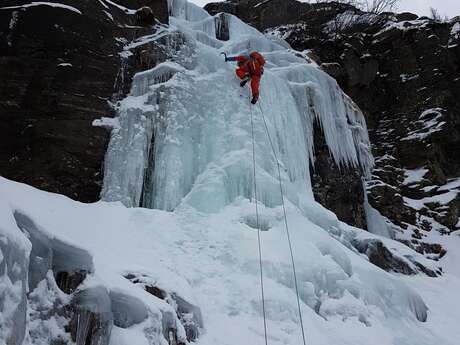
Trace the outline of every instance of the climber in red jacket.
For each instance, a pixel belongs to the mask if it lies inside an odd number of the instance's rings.
[[[251,80],[252,99],[250,103],[255,104],[259,97],[259,92],[260,80],[263,73],[264,69],[265,60],[261,54],[255,51],[249,54],[249,56],[243,55],[232,57],[228,57],[224,52],[225,61],[237,61],[238,65],[236,72],[237,76],[241,79],[240,87],[244,87],[249,80]]]

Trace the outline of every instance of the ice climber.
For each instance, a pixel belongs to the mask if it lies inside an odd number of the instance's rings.
[[[255,104],[258,100],[259,96],[259,92],[260,80],[264,70],[265,59],[259,52],[254,51],[247,55],[241,55],[232,57],[228,57],[224,52],[225,57],[225,61],[237,61],[238,67],[236,71],[237,76],[241,79],[240,87],[244,87],[249,80],[251,80],[252,99],[250,103]]]

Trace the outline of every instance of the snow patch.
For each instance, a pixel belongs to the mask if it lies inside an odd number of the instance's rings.
[[[376,20],[378,17],[377,15],[369,13],[361,14],[357,14],[353,11],[348,10],[335,16],[335,17],[324,25],[323,31],[330,34],[337,34],[350,28],[355,25],[362,24],[369,24]]]
[[[81,11],[74,7],[67,5],[59,3],[49,2],[33,2],[31,3],[18,6],[0,7],[0,10],[5,9],[14,9],[27,8],[39,6],[47,6],[57,8],[62,8],[77,13],[81,15]]]
[[[406,74],[401,74],[400,77],[402,82],[405,83],[409,81],[414,80],[419,78],[419,74],[410,75]]]
[[[421,199],[412,199],[407,197],[403,197],[405,204],[417,210],[421,210],[421,209],[426,207],[427,204],[435,204],[446,205],[453,201],[457,196],[459,192],[458,190],[452,190],[442,194],[430,197],[426,197]]]
[[[110,129],[118,130],[120,127],[119,119],[117,118],[113,118],[103,117],[99,119],[95,119],[92,123],[92,125],[96,127],[100,127]]]
[[[445,121],[442,121],[444,109],[440,108],[434,108],[423,111],[419,118],[419,120],[415,121],[413,125],[417,128],[409,132],[404,138],[400,139],[402,141],[423,140],[435,133],[441,131],[446,123]]]
[[[420,182],[424,179],[423,178],[429,170],[424,168],[420,168],[418,169],[414,169],[410,170],[408,169],[404,170],[405,180],[404,178],[403,185],[408,185]]]
[[[374,34],[374,37],[377,37],[388,31],[397,29],[395,30],[407,31],[417,29],[421,29],[425,27],[430,24],[430,19],[419,19],[415,20],[407,21],[395,22],[390,20],[384,25],[383,29],[378,32],[379,33]]]

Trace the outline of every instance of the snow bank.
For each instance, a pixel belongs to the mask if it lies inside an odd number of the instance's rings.
[[[444,110],[441,108],[433,108],[425,111],[419,116],[419,120],[415,121],[412,125],[416,127],[416,129],[409,132],[405,137],[399,140],[404,141],[423,140],[432,135],[442,130],[446,122],[442,120],[444,116],[443,115]]]
[[[145,283],[150,282],[175,297],[184,315],[193,310],[192,304],[200,307],[204,332],[198,339],[198,344],[230,343],[247,341],[261,342],[260,292],[258,287],[257,231],[245,224],[244,219],[254,214],[250,201],[241,198],[217,213],[205,216],[188,207],[184,206],[172,213],[158,210],[127,208],[118,203],[81,204],[60,196],[38,191],[26,186],[0,179],[0,187],[3,213],[13,220],[15,211],[26,216],[39,228],[44,229],[56,239],[87,250],[94,262],[94,272],[84,283],[83,291],[88,291],[89,295],[79,295],[80,305],[93,306],[95,312],[110,310],[115,313],[112,340],[115,345],[119,339],[136,339],[136,344],[159,344],[165,336],[160,324],[174,314],[174,305],[151,295],[142,287],[125,278],[128,272],[141,272]],[[417,339],[420,344],[430,344],[432,328],[420,324],[428,317],[427,308],[421,297],[397,278],[375,267],[354,250],[331,237],[333,233],[349,233],[351,228],[341,223],[329,212],[317,204],[311,204],[309,219],[295,206],[288,202],[288,218],[290,223],[300,286],[302,309],[309,337],[313,343],[336,344],[339,338],[355,344],[367,344],[378,335],[386,340],[380,344],[410,344],[409,340]],[[270,222],[270,230],[263,232],[263,245],[269,336],[273,344],[295,344],[300,339],[292,274],[289,255],[284,237],[282,211],[280,207],[269,208],[261,206],[261,212]],[[391,335],[390,330],[403,327],[403,331]],[[185,337],[185,329],[179,325],[179,336]],[[446,336],[440,335],[445,344],[453,344]],[[346,244],[346,235],[338,235]]]
[[[86,335],[92,324],[91,313],[98,314],[96,321],[101,326],[92,337],[101,344],[108,344],[112,327],[117,327],[117,332],[130,332],[137,328],[137,338],[156,345],[164,341],[163,325],[166,313],[181,342],[185,340],[185,330],[178,318],[173,305],[152,295],[142,288],[137,287],[124,277],[125,272],[141,270],[147,274],[152,270],[151,261],[155,255],[150,251],[150,259],[138,257],[139,261],[133,260],[122,251],[143,247],[127,241],[130,236],[127,228],[134,228],[135,215],[114,216],[112,212],[122,215],[125,208],[118,204],[102,206],[97,204],[91,205],[80,204],[60,196],[35,191],[30,188],[0,178],[0,211],[2,215],[0,226],[0,267],[1,273],[0,306],[2,326],[0,334],[0,344],[15,339],[15,344],[20,344],[25,335],[28,344],[48,344],[51,340],[66,339],[70,336],[62,329],[70,322],[76,322],[77,345],[85,343]],[[72,295],[67,295],[57,288],[55,280],[61,271],[73,272],[76,268],[86,271],[88,276]],[[184,283],[169,270],[170,280],[167,275],[162,275],[164,282],[157,282],[167,291],[177,293],[188,301],[193,299],[189,295],[189,290],[183,291]],[[68,314],[63,308],[69,303],[73,304],[75,316],[71,321],[67,318]],[[13,198],[6,197],[11,193],[16,194]],[[153,277],[161,272],[155,269]],[[166,218],[162,225],[168,227]]]
[[[403,182],[404,185],[408,185],[421,182],[426,174],[430,170],[423,168],[418,168],[420,169],[415,169],[409,170],[411,169],[405,169],[404,172],[405,178]]]

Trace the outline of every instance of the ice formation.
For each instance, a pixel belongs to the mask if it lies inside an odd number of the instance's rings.
[[[456,329],[455,306],[447,309],[447,301],[460,286],[460,280],[450,277],[449,289],[419,280],[430,291],[420,296],[404,278],[386,272],[371,264],[352,244],[357,240],[374,240],[380,238],[339,222],[335,215],[314,201],[310,184],[310,164],[314,161],[313,122],[319,120],[331,153],[339,166],[348,165],[360,168],[367,174],[372,166],[366,127],[362,114],[331,78],[280,41],[272,40],[230,15],[209,16],[205,11],[183,0],[170,0],[171,25],[168,29],[135,44],[161,39],[175,49],[169,60],[135,76],[130,95],[121,102],[107,154],[102,202],[83,204],[0,178],[0,325],[0,342],[12,338],[22,340],[27,329],[27,292],[45,303],[52,294],[53,274],[46,270],[55,257],[59,264],[61,245],[71,248],[71,265],[66,270],[85,269],[89,275],[70,296],[78,308],[72,321],[77,323],[77,345],[86,343],[89,325],[97,320],[99,327],[94,342],[113,345],[153,345],[194,341],[200,345],[262,344],[263,340],[257,247],[257,232],[254,228],[254,209],[250,115],[255,119],[256,162],[259,206],[263,226],[262,243],[269,343],[274,345],[299,344],[301,340],[290,258],[286,241],[275,157],[268,143],[263,120],[264,115],[279,160],[299,282],[301,305],[309,344],[335,345],[340,344],[366,345],[378,341],[379,345],[432,345],[435,338],[438,343],[453,345],[458,338],[451,336]],[[262,82],[260,106],[250,107],[248,90],[239,88],[233,66],[224,62],[219,53],[238,54],[249,50],[260,50],[269,61]],[[29,278],[31,253],[43,254],[45,265]],[[399,243],[387,238],[384,243],[399,250],[403,258],[418,255]],[[35,332],[40,339],[28,340],[30,344],[47,343],[42,332]],[[45,330],[62,325],[63,319],[51,319]],[[442,291],[443,306],[432,291]],[[29,233],[39,233],[34,240]]]
[[[283,170],[283,179],[289,200],[301,208],[312,199],[310,184],[309,165],[314,160],[313,143],[313,122],[319,120],[331,153],[338,164],[361,167],[366,174],[373,164],[365,121],[361,112],[340,89],[334,79],[279,42],[270,39],[233,16],[221,14],[213,17],[188,2],[173,0],[171,4],[171,36],[180,37],[183,45],[172,59],[135,76],[130,95],[122,102],[119,113],[120,128],[113,135],[107,155],[106,174],[102,197],[108,201],[121,201],[128,206],[142,206],[173,211],[182,201],[204,212],[217,212],[240,196],[248,198],[253,194],[251,179],[250,112],[254,112],[256,131],[258,180],[260,187],[260,201],[269,206],[280,205],[280,196],[277,192],[276,163],[270,151],[262,119],[262,113],[267,120]],[[240,90],[234,74],[234,66],[225,63],[219,53],[238,54],[254,50],[262,52],[268,61],[261,87],[261,100],[259,106],[250,108],[248,89]],[[227,41],[217,40],[221,36],[229,37]]]

